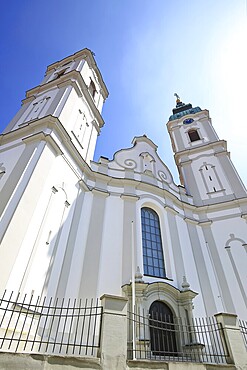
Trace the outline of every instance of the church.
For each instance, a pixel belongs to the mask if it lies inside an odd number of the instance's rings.
[[[103,105],[108,96],[108,90],[90,49],[84,49],[49,66],[40,85],[28,90],[19,111],[0,136],[0,188],[1,194],[0,213],[1,217],[0,230],[0,294],[15,292],[34,301],[43,297],[57,297],[61,299],[99,298],[105,295],[125,299],[128,307],[147,312],[185,318],[190,321],[195,317],[211,316],[220,313],[236,315],[243,320],[247,320],[247,295],[246,272],[247,244],[247,192],[230,158],[226,142],[218,137],[213,127],[208,110],[182,102],[178,96],[167,125],[181,184],[175,184],[170,170],[158,155],[155,143],[145,135],[134,137],[130,147],[117,151],[111,160],[103,156],[97,162],[93,161],[97,138],[101,133],[104,123],[101,113]]]

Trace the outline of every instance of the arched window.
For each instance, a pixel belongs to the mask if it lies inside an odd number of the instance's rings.
[[[147,275],[164,278],[165,276],[165,270],[163,252],[160,229],[159,218],[156,212],[149,208],[142,208],[141,211],[142,233],[143,258],[144,274]]]
[[[195,129],[188,131],[188,134],[191,142],[197,141],[200,140],[200,137],[197,130]]]
[[[94,83],[91,79],[89,87],[89,91],[93,98],[95,97],[95,94],[97,90],[96,89],[96,88]]]
[[[177,351],[175,326],[172,312],[170,308],[164,303],[160,301],[154,301],[150,307],[149,314],[150,319],[149,320],[150,333],[151,349],[153,355],[164,356],[177,356]]]

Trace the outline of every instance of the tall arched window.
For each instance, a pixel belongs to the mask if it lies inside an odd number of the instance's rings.
[[[163,252],[161,237],[159,218],[157,214],[154,210],[145,207],[141,209],[142,235],[143,257],[144,274],[147,275],[164,278],[166,277],[165,270]]]

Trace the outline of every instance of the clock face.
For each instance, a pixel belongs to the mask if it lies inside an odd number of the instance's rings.
[[[184,120],[183,123],[184,124],[192,124],[190,123],[194,122],[193,118],[188,118]]]

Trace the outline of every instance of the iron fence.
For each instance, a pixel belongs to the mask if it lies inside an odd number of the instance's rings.
[[[128,311],[128,320],[129,324],[128,331],[128,359],[147,359],[163,361],[198,362],[209,363],[226,363],[229,355],[223,331],[221,325],[217,323],[214,317],[204,318],[200,318],[188,320],[188,318],[172,318],[166,315],[163,318],[160,313],[158,320],[154,316],[146,315],[143,310],[142,313],[134,314]],[[133,333],[135,338],[133,341]]]
[[[243,340],[247,351],[247,322],[243,320],[239,320],[239,327],[243,337]]]
[[[2,351],[55,354],[79,355],[85,355],[96,356],[98,347],[100,346],[100,334],[101,328],[102,308],[99,304],[98,300],[86,300],[78,299],[71,300],[47,298],[23,296],[19,294],[15,297],[13,291],[8,298],[6,292],[0,300],[0,350]]]

